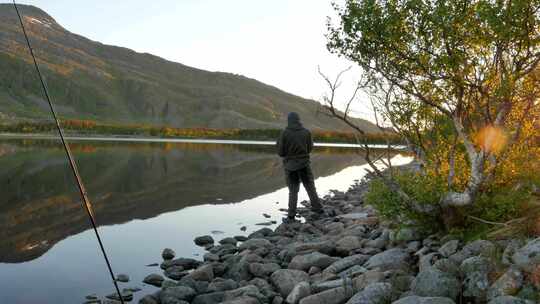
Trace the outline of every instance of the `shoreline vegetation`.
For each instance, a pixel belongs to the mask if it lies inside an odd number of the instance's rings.
[[[65,120],[61,122],[62,128],[69,134],[86,135],[156,137],[166,138],[189,139],[243,140],[275,140],[280,134],[281,129],[224,129],[202,128],[176,128],[164,126],[163,127],[144,125],[131,125],[109,124],[100,123],[90,120]],[[397,134],[379,133],[367,134],[361,138],[354,132],[346,132],[319,130],[312,130],[313,138],[315,142],[327,143],[339,143],[356,144],[365,142],[371,144],[390,144],[395,145],[404,143]],[[19,122],[10,124],[0,124],[0,133],[33,134],[46,134],[53,133],[57,130],[55,124],[51,122]]]

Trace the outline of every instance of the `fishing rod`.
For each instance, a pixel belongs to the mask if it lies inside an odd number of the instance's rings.
[[[122,304],[124,304],[124,300],[121,293],[104,246],[97,228],[92,207],[85,188],[76,163],[66,140],[48,91],[32,48],[20,13],[17,4],[15,0],[12,1],[15,9],[29,50],[37,73],[40,80],[42,89],[49,106],[50,110],[55,121],[57,130],[59,134],[63,146],[79,190],[84,208],[86,211],[95,234],[108,269],[119,299]]]

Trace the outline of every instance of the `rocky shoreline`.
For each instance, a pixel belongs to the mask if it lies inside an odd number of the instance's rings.
[[[364,181],[354,184],[346,193],[336,192],[322,199],[326,216],[319,219],[310,218],[309,206],[297,210],[308,221],[279,225],[275,230],[263,228],[245,236],[225,237],[216,244],[212,236],[200,236],[194,240],[197,245],[204,246],[207,251],[202,262],[191,258],[176,258],[172,249],[163,249],[161,268],[164,272],[150,274],[144,279],[144,283],[160,287],[155,293],[144,296],[138,303],[145,304],[208,304],[219,303],[236,304],[279,303],[302,304],[414,304],[488,303],[492,304],[537,303],[540,284],[540,238],[531,240],[506,240],[496,241],[478,240],[465,244],[446,235],[424,235],[410,228],[396,230],[379,218],[372,207],[362,202],[368,183]],[[106,301],[88,299],[88,303],[118,303],[117,295],[111,294]],[[134,290],[125,289],[122,296],[127,300],[132,299]]]

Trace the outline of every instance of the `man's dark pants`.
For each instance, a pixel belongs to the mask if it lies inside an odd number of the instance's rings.
[[[323,209],[319,201],[319,198],[316,191],[313,174],[311,169],[309,165],[301,169],[293,171],[285,170],[286,180],[289,190],[289,201],[288,216],[291,218],[296,215],[299,187],[301,181],[310,199],[311,205],[311,209],[314,211],[318,211]]]

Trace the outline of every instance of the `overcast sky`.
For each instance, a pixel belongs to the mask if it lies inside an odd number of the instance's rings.
[[[146,52],[193,67],[211,71],[221,71],[239,74],[256,79],[302,97],[318,100],[327,91],[321,78],[317,73],[317,65],[328,75],[335,75],[341,70],[353,64],[328,52],[325,46],[326,16],[335,16],[330,0],[157,0],[150,1],[134,0],[78,0],[21,0],[17,3],[35,5],[45,10],[60,24],[70,31],[103,43],[126,47],[139,52]],[[342,89],[340,99],[345,101],[352,90],[352,83],[358,79],[358,68],[349,73]],[[357,116],[367,118],[368,112],[360,100],[354,108]]]

